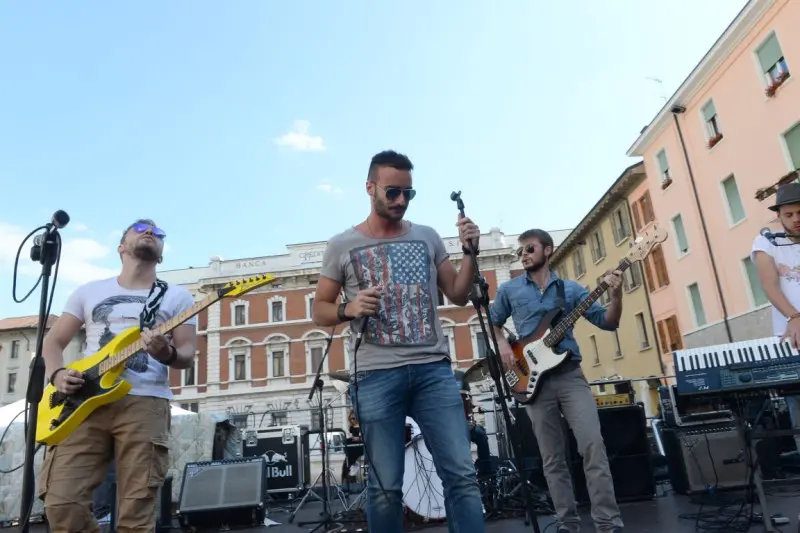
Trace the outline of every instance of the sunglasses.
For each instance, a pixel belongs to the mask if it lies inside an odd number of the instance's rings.
[[[385,193],[386,197],[389,201],[393,201],[399,198],[401,194],[402,194],[407,202],[411,201],[416,195],[416,191],[412,188],[406,188],[391,186],[387,187],[383,187],[379,186]]]
[[[166,238],[166,233],[161,229],[157,227],[142,223],[136,223],[131,228],[137,233],[143,233],[150,230],[154,236],[162,240]]]
[[[526,253],[530,254],[534,253],[535,249],[534,245],[530,244],[527,245],[523,247],[519,247],[516,251],[516,255],[520,258],[523,254],[523,252]]]

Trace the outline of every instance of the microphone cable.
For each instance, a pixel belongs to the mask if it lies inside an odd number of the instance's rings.
[[[353,389],[356,418],[361,426],[359,418],[360,410],[359,406],[358,393],[359,383],[357,365],[357,353],[362,341],[364,334],[366,330],[369,317],[363,315],[361,327],[357,334],[353,349]],[[366,433],[362,424],[361,429],[361,434],[363,442],[364,455],[369,465],[370,473],[374,473],[376,479],[381,490],[382,496],[389,502],[388,494],[379,476],[377,469],[370,456],[368,450]],[[402,495],[401,497],[401,506],[402,504]],[[369,478],[367,482],[369,485]]]

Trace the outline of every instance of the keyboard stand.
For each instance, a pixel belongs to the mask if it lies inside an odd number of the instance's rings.
[[[772,523],[771,514],[768,510],[768,506],[765,487],[797,486],[800,482],[800,478],[796,477],[787,479],[763,480],[760,463],[758,459],[757,444],[761,440],[792,435],[800,435],[800,429],[776,430],[756,430],[748,424],[744,416],[740,412],[735,412],[736,424],[740,435],[745,445],[745,460],[757,496],[763,523],[766,533],[781,533]],[[761,416],[773,399],[769,397],[756,420],[760,420]],[[746,485],[750,486],[749,478]]]

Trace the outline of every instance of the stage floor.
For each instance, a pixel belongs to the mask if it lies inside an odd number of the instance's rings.
[[[727,533],[742,531],[757,533],[765,531],[763,524],[759,520],[749,528],[739,528],[737,524],[731,523],[727,526],[721,523],[703,525],[702,519],[697,529],[694,517],[700,508],[687,497],[678,495],[666,495],[647,501],[621,504],[623,519],[628,533],[687,533],[699,531],[715,531]],[[270,508],[269,519],[279,524],[268,527],[235,530],[243,532],[268,531],[272,533],[293,533],[310,530],[313,526],[301,528],[295,523],[318,518],[323,504],[309,500],[298,513],[294,524],[288,524],[289,511],[277,506]],[[792,533],[799,531],[800,491],[773,494],[768,498],[769,513],[779,513],[790,519],[790,524],[780,526],[780,533]],[[531,525],[525,526],[522,519],[488,520],[486,530],[492,532],[520,533],[534,531]],[[734,515],[739,509],[739,505],[722,511],[718,505],[707,504],[702,509],[705,520],[715,520]],[[342,529],[337,528],[329,530],[342,532],[367,531],[365,523],[345,523]],[[538,519],[542,533],[555,533],[551,517],[542,516]],[[445,525],[408,528],[409,531],[422,531],[433,533],[444,533],[448,530]],[[594,532],[588,510],[583,510],[583,532]],[[744,523],[751,512],[748,504],[742,509],[740,522]],[[30,530],[37,533],[45,533],[45,528],[39,524]],[[736,499],[737,494],[721,496],[731,500]],[[334,512],[342,508],[335,505]],[[761,512],[756,505],[755,513]]]

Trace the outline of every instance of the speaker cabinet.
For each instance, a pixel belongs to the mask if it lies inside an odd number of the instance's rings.
[[[250,458],[190,463],[186,464],[181,488],[178,512],[181,526],[200,526],[204,527],[221,526],[235,527],[233,526],[251,527],[263,525],[266,509],[266,464],[263,457],[250,457]]]
[[[646,415],[642,404],[606,407],[598,409],[602,437],[605,444],[617,502],[648,500],[655,496],[655,481],[646,424]],[[582,459],[573,432],[562,418],[567,436],[568,456],[573,485],[577,502],[582,505],[590,503]]]

